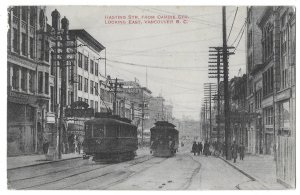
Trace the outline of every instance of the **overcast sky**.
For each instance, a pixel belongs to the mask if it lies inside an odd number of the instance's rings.
[[[152,91],[153,96],[157,96],[161,93],[168,102],[173,104],[174,108],[173,115],[177,118],[182,118],[182,114],[188,116],[198,121],[203,97],[203,84],[206,82],[216,82],[216,79],[208,79],[208,51],[210,46],[222,46],[222,7],[193,6],[187,7],[135,7],[87,6],[48,6],[47,10],[48,23],[51,24],[51,13],[55,8],[61,13],[61,17],[66,16],[70,22],[70,29],[84,29],[88,32],[107,48],[107,59],[110,60],[150,66],[166,67],[169,69],[148,68],[147,86]],[[245,73],[246,64],[245,49],[245,31],[241,39],[238,35],[245,21],[246,13],[246,7],[239,7],[228,43],[229,46],[239,44],[235,55],[230,57],[229,64],[230,78],[238,75],[240,69],[240,74]],[[140,17],[147,15],[148,16],[179,15],[188,15],[188,24],[105,24],[105,16],[121,16],[136,15]],[[141,85],[146,86],[146,67],[132,66],[115,62],[107,61],[107,74],[126,80],[134,80],[135,76],[140,81]],[[236,11],[236,7],[227,7],[227,36],[229,33],[233,20]]]

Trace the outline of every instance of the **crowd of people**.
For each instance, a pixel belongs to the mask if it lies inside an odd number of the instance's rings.
[[[221,156],[219,155],[225,156],[226,154],[226,147],[225,143],[217,142],[208,143],[210,142],[206,141],[203,145],[202,142],[198,142],[194,141],[192,147],[192,151],[191,151],[194,155],[194,156],[198,155],[202,155],[200,154],[207,156],[213,155],[214,156]],[[230,154],[235,164],[238,157],[238,153],[241,161],[242,160],[244,159],[245,151],[245,146],[242,144],[238,145],[234,140],[233,143],[229,146],[230,152],[229,156]]]

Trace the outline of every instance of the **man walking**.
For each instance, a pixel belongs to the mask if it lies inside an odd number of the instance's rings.
[[[234,160],[234,163],[236,163],[237,156],[238,150],[238,146],[234,140],[232,147],[231,145],[232,156]]]
[[[201,141],[199,144],[199,153],[202,154],[203,146]]]
[[[245,146],[242,144],[244,143],[242,143],[239,148],[240,158],[240,160],[243,160],[244,158]]]
[[[195,141],[194,140],[192,147],[192,154],[193,152],[195,157],[197,150],[197,145]]]

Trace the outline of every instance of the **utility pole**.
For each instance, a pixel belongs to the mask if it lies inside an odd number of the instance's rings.
[[[222,17],[223,37],[223,62],[224,82],[224,105],[225,125],[225,139],[226,155],[226,159],[229,160],[231,159],[230,150],[231,138],[230,119],[230,110],[229,99],[228,78],[228,56],[235,53],[230,53],[228,50],[227,43],[226,23],[226,8],[224,5],[222,8]]]
[[[209,74],[215,76],[209,76],[209,78],[217,78],[217,117],[218,119],[216,120],[217,124],[217,142],[219,142],[220,136],[220,119],[219,121],[220,113],[220,79],[224,77],[220,75],[223,74],[223,68],[221,68],[221,53],[222,47],[211,47],[208,49],[212,49],[214,50],[209,50],[210,54],[209,55],[209,60],[213,60],[211,61],[209,61]],[[217,60],[218,61],[213,61],[215,60]],[[211,57],[212,56],[214,57]]]
[[[141,87],[142,91],[142,133],[141,131],[142,135],[141,145],[143,146],[144,141],[143,143],[144,133],[144,92],[142,88]]]
[[[110,90],[113,89],[114,96],[113,109],[113,114],[116,115],[117,115],[117,110],[116,108],[117,104],[116,106],[117,102],[117,97],[118,87],[121,88],[123,87],[123,83],[118,82],[118,78],[115,78],[115,82],[109,81],[110,87],[109,86]]]
[[[213,98],[213,97],[212,93],[216,93],[216,84],[212,83],[204,83],[204,94],[207,101],[208,99],[209,103],[209,122],[210,126],[209,131],[209,138],[211,142],[213,140],[211,140],[212,138],[212,102],[211,102]]]

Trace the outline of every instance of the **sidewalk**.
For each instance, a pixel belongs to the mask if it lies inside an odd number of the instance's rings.
[[[44,154],[40,155],[27,155],[12,157],[7,157],[7,169],[12,169],[16,168],[29,166],[41,164],[46,164],[48,163],[61,161],[65,160],[78,158],[82,158],[82,154],[68,153],[70,154],[62,154],[62,159],[57,160],[53,161],[46,160],[46,156]]]
[[[229,164],[242,173],[246,175],[255,182],[257,182],[263,185],[266,189],[275,190],[282,190],[287,189],[286,187],[278,183],[276,179],[276,165],[274,159],[274,157],[270,155],[246,155],[243,161],[238,159],[236,163],[233,163],[233,160],[227,161],[229,160],[225,160],[223,157],[219,157]],[[244,183],[246,184],[240,186],[242,190],[243,189],[247,189],[250,184],[249,182],[248,184]]]

